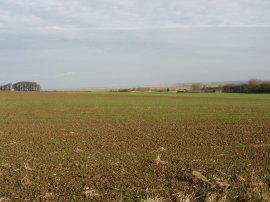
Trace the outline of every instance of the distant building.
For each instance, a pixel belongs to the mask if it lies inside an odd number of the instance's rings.
[[[182,88],[178,88],[176,92],[179,93],[184,93],[189,92],[189,90]]]
[[[223,92],[223,87],[217,86],[212,86],[210,87],[204,87],[202,90],[203,92],[208,93],[219,93]]]

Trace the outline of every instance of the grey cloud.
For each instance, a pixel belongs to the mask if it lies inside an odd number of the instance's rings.
[[[230,0],[216,0],[218,1],[202,0],[181,1],[175,0],[151,0],[147,1],[135,0],[128,0],[124,1],[118,0],[93,0],[89,1],[83,0],[69,0],[65,1],[61,0],[58,1],[52,0],[43,1],[39,0],[3,0],[1,4],[5,5],[1,12],[6,14],[0,18],[5,18],[3,25],[13,24],[21,26],[27,26],[31,25],[34,27],[44,25],[44,27],[69,27],[78,28],[101,29],[115,29],[119,28],[123,29],[136,28],[163,27],[200,26],[255,26],[264,25],[270,26],[269,0],[260,0],[256,1],[250,0],[240,0],[236,1]]]
[[[130,85],[149,85],[195,81],[230,80],[243,80],[252,77],[266,78],[270,73],[269,65],[270,39],[270,8],[269,0],[180,0],[45,0],[0,0],[0,69],[1,81],[32,80],[40,81],[45,88],[49,88]]]

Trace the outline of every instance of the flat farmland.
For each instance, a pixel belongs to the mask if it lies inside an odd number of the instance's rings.
[[[205,94],[197,93],[193,94],[153,93],[103,93],[81,92],[0,92],[0,201],[150,201],[154,199],[162,201],[180,201],[184,197],[189,197],[196,201],[227,199],[227,201],[270,201],[269,195],[270,179],[270,94]]]

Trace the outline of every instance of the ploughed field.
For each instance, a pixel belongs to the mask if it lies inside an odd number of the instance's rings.
[[[101,93],[79,92],[0,92],[0,201],[149,201],[153,199],[167,201],[181,201],[181,198],[189,197],[196,201],[210,200],[212,198],[230,201],[269,201],[270,173],[270,95],[232,94],[181,94],[159,93]]]

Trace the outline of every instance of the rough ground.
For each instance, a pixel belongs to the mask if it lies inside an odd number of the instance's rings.
[[[221,197],[226,196],[228,200],[245,201],[265,201],[269,200],[270,174],[270,119],[252,118],[227,120],[226,118],[219,120],[191,119],[182,117],[175,120],[149,120],[147,115],[138,120],[135,113],[152,106],[152,103],[140,103],[129,111],[121,112],[132,118],[125,120],[114,118],[106,105],[94,104],[86,106],[84,102],[78,104],[61,102],[60,96],[68,100],[69,94],[47,97],[42,94],[31,95],[31,100],[24,101],[30,96],[26,94],[1,94],[0,101],[1,116],[0,129],[0,201],[138,201],[151,197],[157,197],[162,198],[166,201],[177,201],[182,193],[193,194],[196,200],[202,201],[211,194],[216,194]],[[66,113],[77,115],[76,112],[92,113],[96,110],[99,111],[95,114],[95,118],[66,118]],[[93,95],[99,98],[111,100],[111,95]],[[132,103],[125,106],[117,106],[119,110],[128,108]],[[176,103],[169,103],[166,107],[176,107]],[[48,116],[48,111],[53,115],[45,120],[44,115]],[[135,97],[138,103],[145,97]],[[264,115],[269,112],[268,108],[264,108]],[[83,94],[82,99],[92,96]],[[145,98],[157,100],[156,96]],[[241,106],[237,113],[241,114]],[[41,96],[43,101],[38,101]],[[220,110],[217,105],[215,110]]]

